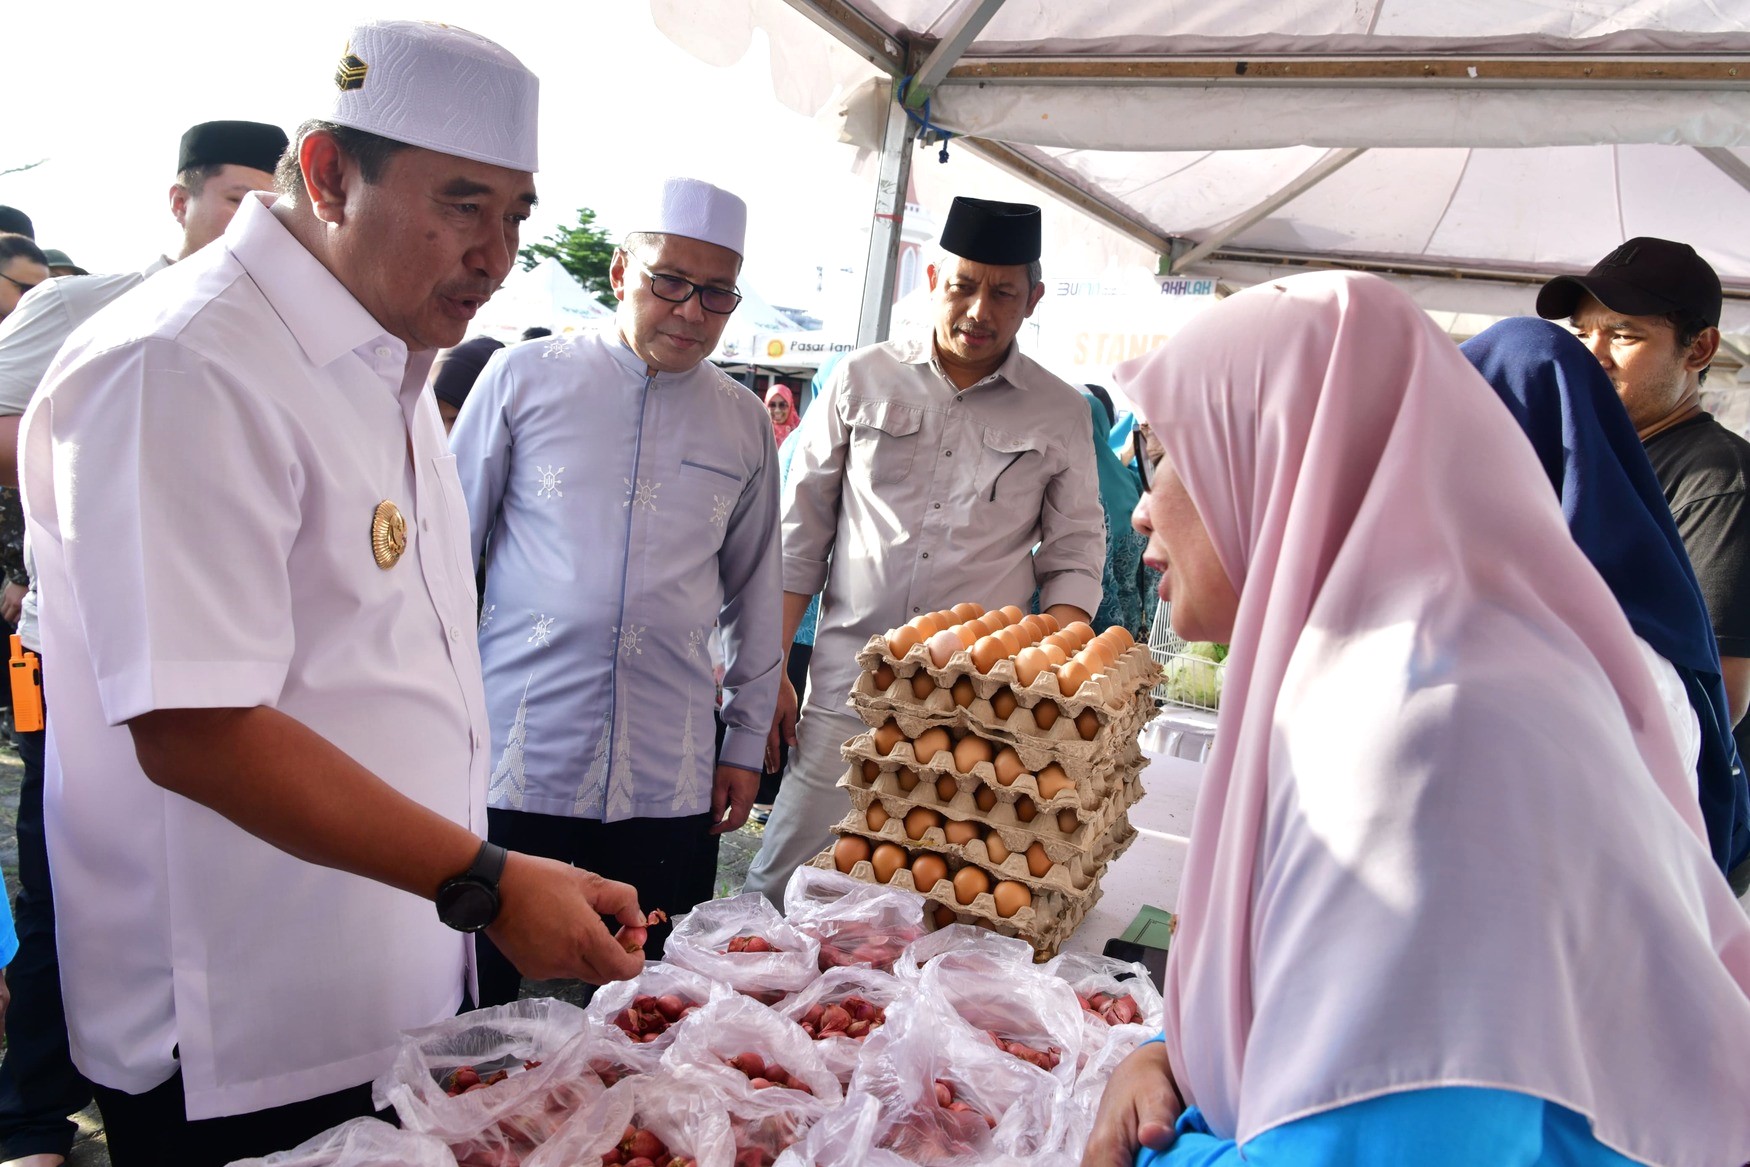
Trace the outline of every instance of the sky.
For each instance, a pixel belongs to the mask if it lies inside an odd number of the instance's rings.
[[[525,228],[524,243],[538,240],[587,205],[615,235],[631,230],[650,189],[668,174],[688,174],[741,193],[751,206],[746,277],[770,301],[793,304],[814,296],[817,263],[860,264],[874,184],[851,173],[849,148],[833,142],[826,130],[774,100],[763,36],[739,65],[725,70],[701,63],[655,29],[645,0],[576,0],[567,4],[480,5],[428,0],[414,6],[320,0],[276,5],[194,2],[171,5],[107,5],[61,2],[13,6],[7,17],[9,45],[39,45],[44,63],[40,88],[13,72],[12,113],[0,129],[0,171],[45,160],[29,172],[0,175],[0,201],[32,215],[40,245],[59,248],[93,272],[138,270],[179,241],[167,204],[181,132],[200,121],[238,118],[275,123],[288,130],[325,110],[348,27],[368,19],[417,17],[457,24],[498,41],[541,78],[539,209]]]

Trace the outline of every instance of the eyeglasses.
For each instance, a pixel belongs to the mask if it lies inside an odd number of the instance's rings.
[[[1139,430],[1132,431],[1132,438],[1135,461],[1142,483],[1144,494],[1152,491],[1152,484],[1158,471],[1159,461],[1148,458],[1145,435]]]
[[[708,312],[720,315],[732,314],[743,298],[737,291],[697,284],[680,277],[654,272],[640,261],[638,266],[649,280],[652,294],[664,301],[677,304],[685,303],[697,292],[701,307]]]
[[[4,279],[18,288],[21,295],[27,293],[40,285],[36,283],[27,284],[1,272],[0,279]]]

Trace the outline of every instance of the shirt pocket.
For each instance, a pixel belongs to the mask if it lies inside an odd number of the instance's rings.
[[[889,484],[903,481],[910,472],[921,441],[923,409],[893,402],[853,401],[848,404],[846,420],[851,429],[849,447],[849,464],[853,473],[871,483]]]
[[[680,465],[677,484],[682,510],[681,524],[697,547],[713,554],[722,547],[729,519],[742,494],[745,479],[740,472],[703,459],[683,459]]]
[[[980,472],[977,482],[979,503],[1000,506],[1006,511],[1037,514],[1048,476],[1043,440],[1034,436],[1017,434],[990,426],[984,426]]]

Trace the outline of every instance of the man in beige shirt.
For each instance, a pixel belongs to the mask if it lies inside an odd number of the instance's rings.
[[[796,747],[746,886],[778,901],[792,872],[830,842],[830,828],[851,805],[835,784],[846,768],[839,747],[865,728],[845,704],[858,671],[855,656],[870,636],[958,602],[1028,606],[1033,596],[1061,621],[1084,620],[1098,607],[1106,548],[1088,408],[1075,390],[1019,351],[1014,338],[1041,298],[1040,211],[1033,206],[956,198],[942,234],[942,256],[927,270],[936,315],[932,336],[859,349],[839,365],[802,421],[783,496],[784,642],[788,647],[812,595],[822,593],[820,622],[799,725],[796,696],[786,682],[773,732]]]

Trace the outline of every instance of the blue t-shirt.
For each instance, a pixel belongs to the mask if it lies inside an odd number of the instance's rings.
[[[1167,1152],[1141,1151],[1135,1167],[1330,1167],[1606,1167],[1634,1167],[1635,1162],[1603,1146],[1593,1136],[1586,1118],[1573,1111],[1529,1094],[1474,1087],[1442,1087],[1396,1093],[1322,1112],[1263,1132],[1245,1144],[1243,1158],[1236,1143],[1211,1134],[1197,1108],[1188,1109],[1178,1121],[1176,1142]]]
[[[9,899],[0,889],[0,968],[8,966],[16,955],[19,947]]]

